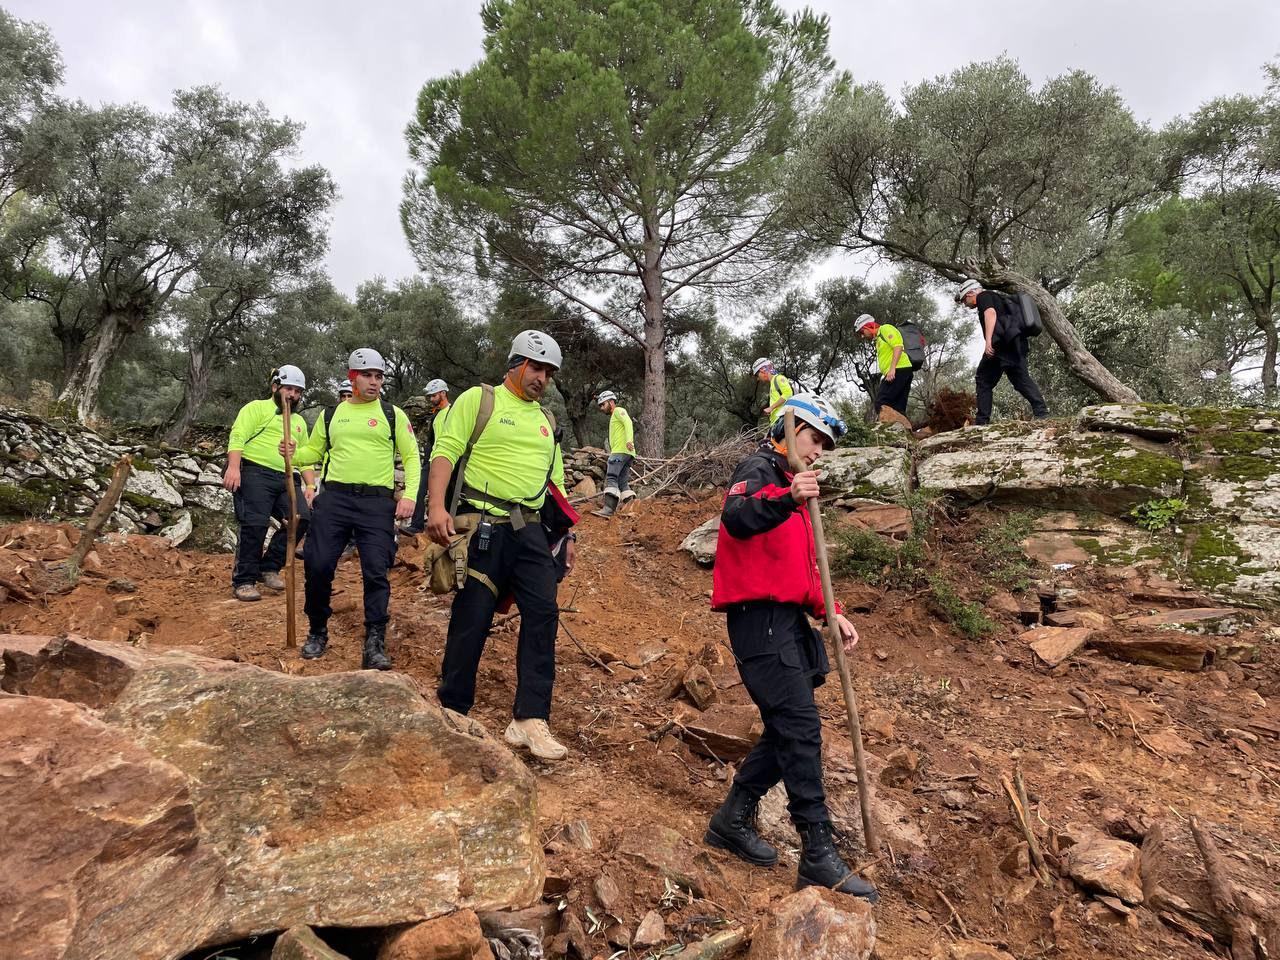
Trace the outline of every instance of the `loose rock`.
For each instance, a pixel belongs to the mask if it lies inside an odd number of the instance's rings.
[[[783,898],[757,926],[753,934],[748,960],[869,960],[876,942],[876,925],[872,906],[864,900],[814,887],[808,887]]]

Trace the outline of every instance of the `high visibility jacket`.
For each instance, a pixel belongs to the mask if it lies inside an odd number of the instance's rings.
[[[227,448],[229,452],[240,451],[243,459],[282,473],[285,469],[284,460],[278,449],[283,437],[283,417],[273,398],[249,401],[240,409],[231,429]],[[306,421],[299,413],[291,412],[291,431],[294,441],[301,446],[308,440]]]
[[[622,454],[635,456],[634,436],[634,427],[627,411],[620,406],[615,406],[610,421],[609,435],[610,439],[610,455]]]
[[[713,575],[712,609],[720,611],[740,602],[766,601],[799,605],[818,618],[826,617],[811,520],[806,509],[796,503],[789,489],[793,477],[783,456],[765,444],[736,468],[722,510]]]
[[[464,485],[480,494],[462,498],[474,507],[499,516],[508,515],[510,510],[500,504],[518,503],[531,510],[541,509],[548,479],[564,489],[564,471],[561,452],[552,435],[550,423],[538,402],[519,399],[505,384],[494,388],[494,407],[491,417],[471,451],[465,470]],[[455,467],[465,451],[478,416],[483,388],[476,386],[463,392],[450,407],[447,418],[436,426],[431,459],[443,457]]]
[[[411,423],[401,407],[392,407],[395,418],[393,443],[393,426],[388,423],[381,404],[377,402],[356,403],[349,400],[341,403],[335,408],[331,423],[327,428],[324,415],[318,418],[308,442],[296,452],[295,462],[302,466],[318,463],[328,456],[324,480],[332,482],[394,488],[395,455],[399,454],[404,469],[405,497],[411,500],[416,497],[421,473],[420,458]]]
[[[789,379],[781,374],[775,374],[770,378],[769,401],[771,407],[777,405],[780,400],[784,400],[794,395],[794,389]],[[770,415],[770,424],[776,422],[783,412],[782,407],[778,406]]]
[[[910,368],[912,364],[906,352],[902,334],[897,327],[890,324],[881,324],[876,336],[877,363],[879,370],[882,375],[887,373],[890,367],[894,348],[902,350],[895,369],[903,369]]]

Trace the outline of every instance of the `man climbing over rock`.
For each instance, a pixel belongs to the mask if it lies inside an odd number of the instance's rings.
[[[783,403],[795,393],[794,386],[788,378],[777,372],[776,367],[770,359],[761,357],[753,363],[752,372],[759,381],[769,383],[769,403],[762,409],[770,417],[770,426],[777,422]]]
[[[429,464],[431,451],[435,436],[437,423],[442,424],[450,404],[447,383],[442,379],[436,378],[427,384],[425,394],[430,404],[431,416],[423,443],[422,449],[425,453],[424,461]],[[400,531],[407,535],[416,535],[423,532],[425,524],[427,485],[425,481],[420,483],[413,516],[409,522],[400,527]]]
[[[297,366],[286,364],[272,372],[272,397],[248,402],[238,412],[230,433],[223,486],[233,494],[234,509],[239,529],[232,581],[234,598],[243,601],[261,600],[258,582],[271,591],[283,591],[286,585],[280,574],[286,560],[287,534],[283,525],[263,548],[272,516],[284,522],[289,512],[284,463],[280,448],[284,435],[282,402],[287,396],[293,406],[289,432],[296,442],[306,441],[307,422],[295,411],[306,385],[304,374]],[[296,473],[292,480],[295,486],[298,538],[305,536],[310,518],[309,505]],[[314,488],[314,472],[305,469],[302,474],[308,488]]]
[[[621,506],[633,499],[635,495],[629,485],[630,470],[635,456],[634,427],[627,411],[617,403],[617,394],[611,390],[605,390],[597,396],[596,401],[601,411],[610,416],[609,437],[609,456],[607,462],[607,476],[604,494],[605,502],[603,507],[594,513],[599,516],[610,517]]]
[[[883,406],[887,406],[905,416],[914,373],[912,363],[906,352],[903,336],[896,326],[887,323],[879,324],[871,314],[862,314],[855,322],[855,332],[865,339],[874,341],[876,346],[877,364],[881,379],[875,400],[876,412]]]
[[[503,736],[510,745],[527,747],[539,759],[560,760],[568,750],[552,736],[548,726],[555,666],[555,640],[558,627],[557,572],[540,515],[551,484],[564,488],[564,467],[552,420],[539,403],[563,360],[558,344],[544,332],[522,331],[510,346],[507,375],[499,387],[476,386],[462,393],[437,432],[429,470],[428,535],[437,544],[448,545],[462,532],[468,536],[466,581],[453,600],[438,693],[442,706],[466,715],[473,705],[478,664],[499,599],[511,593],[521,614],[516,669],[516,693],[512,719]],[[565,545],[567,570],[573,570],[576,543],[571,539]]]
[[[388,572],[395,556],[395,519],[410,517],[420,478],[419,451],[406,413],[381,397],[385,376],[385,361],[376,350],[361,347],[350,354],[348,375],[352,386],[352,398],[326,411],[317,421],[308,442],[297,451],[296,462],[308,466],[326,460],[322,492],[316,497],[313,523],[305,559],[306,587],[305,611],[311,627],[301,655],[309,660],[322,656],[327,649],[333,579],[340,556],[353,534],[359,551],[363,585],[365,636],[361,668],[388,670],[392,668],[385,644],[390,595]],[[405,495],[397,501],[394,496],[395,454],[404,463]]]
[[[813,529],[803,504],[819,494],[818,471],[811,469],[792,475],[788,463],[783,419],[778,420],[758,450],[736,467],[722,510],[713,578],[712,608],[726,613],[730,642],[745,688],[760,711],[765,731],[740,766],[725,802],[711,819],[704,841],[755,865],[770,866],[777,862],[777,851],[760,837],[754,825],[758,801],[780,779],[786,788],[789,813],[803,844],[796,886],[819,886],[876,901],[876,889],[851,871],[835,848],[822,780],[822,728],[813,692],[830,668],[823,642],[807,617],[824,618],[825,606],[816,561]],[[823,398],[800,393],[784,403],[796,416],[796,454],[810,469],[824,451],[833,449],[846,427]],[[837,604],[836,624],[845,650],[851,653],[860,638]]]
[[[976,425],[989,424],[993,403],[993,392],[1002,375],[1007,376],[1013,388],[1029,402],[1034,419],[1048,418],[1049,411],[1038,386],[1030,375],[1027,364],[1029,338],[1022,331],[1021,312],[1015,302],[999,293],[987,290],[976,280],[968,280],[958,290],[954,300],[978,312],[979,326],[984,338],[984,354],[977,366],[975,376],[976,398]]]

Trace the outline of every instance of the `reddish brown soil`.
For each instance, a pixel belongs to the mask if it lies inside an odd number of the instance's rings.
[[[998,865],[1019,837],[998,779],[1021,762],[1043,843],[1070,822],[1103,826],[1105,807],[1152,819],[1198,815],[1280,863],[1280,764],[1275,739],[1238,747],[1218,737],[1220,726],[1279,720],[1280,648],[1264,645],[1261,663],[1191,674],[1120,663],[1084,651],[1052,673],[1036,663],[1009,619],[992,641],[966,641],[928,611],[922,597],[893,592],[873,597],[874,611],[852,616],[863,637],[853,662],[863,716],[884,710],[893,732],[868,732],[868,749],[877,763],[904,745],[922,757],[921,775],[898,788],[877,785],[878,796],[901,804],[927,840],[923,850],[898,845],[868,871],[880,888],[878,957],[926,958],[962,930],[1022,958],[1204,957],[1204,949],[1141,909],[1130,926],[1088,920],[1085,896],[1067,879],[1023,891]],[[663,897],[663,884],[652,872],[614,854],[623,833],[655,822],[676,829],[702,853],[697,866],[707,878],[705,899],[663,908],[669,932],[694,939],[722,919],[749,924],[793,886],[793,867],[754,868],[700,844],[705,822],[726,792],[730,771],[691,752],[671,736],[648,738],[676,709],[662,694],[708,643],[727,653],[723,618],[709,610],[710,575],[677,549],[685,533],[714,513],[718,502],[638,502],[634,514],[608,522],[588,516],[582,528],[579,567],[561,588],[567,626],[586,647],[631,659],[643,645],[662,644],[667,655],[636,671],[616,662],[608,675],[561,634],[553,729],[573,751],[560,765],[535,763],[550,874],[567,882],[569,910],[589,926],[585,908],[598,912],[591,885],[603,869],[621,887],[623,918],[631,927]],[[184,647],[295,674],[357,669],[360,657],[360,582],[356,560],[341,565],[328,656],[308,663],[284,647],[284,599],[278,595],[250,605],[230,599],[229,558],[171,550],[153,538],[132,537],[125,546],[102,545],[99,564],[74,592],[38,604],[10,600],[0,606],[0,631],[20,633],[72,632],[163,647]],[[442,657],[448,602],[420,590],[421,574],[404,564],[394,570],[390,655],[430,695]],[[517,618],[496,628],[480,670],[475,716],[496,736],[506,727],[513,695]],[[828,789],[834,807],[857,809],[838,683],[834,677],[818,693],[828,735]],[[967,567],[972,526],[944,529],[936,556],[966,593],[977,594],[982,572]],[[57,556],[56,527],[9,528],[5,556],[13,564]],[[1166,759],[1149,746],[1153,733],[1171,727],[1195,749],[1191,756]],[[1075,583],[1104,610],[1123,601],[1099,579]],[[583,850],[563,836],[563,825],[580,819],[589,824],[595,849]],[[930,787],[962,773],[960,800],[950,809]],[[1069,688],[1098,703],[1092,716],[1078,716]],[[136,581],[135,594],[108,593],[111,576]],[[857,836],[845,840],[851,861],[868,864]],[[838,581],[837,596],[867,591],[865,585]],[[615,952],[598,934],[591,945],[602,958]],[[724,695],[746,703],[740,684]]]

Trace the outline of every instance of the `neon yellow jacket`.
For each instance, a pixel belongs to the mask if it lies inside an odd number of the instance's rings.
[[[892,353],[895,348],[902,349],[896,369],[906,369],[912,366],[911,361],[905,351],[903,336],[897,327],[890,324],[881,324],[876,336],[877,363],[879,370],[882,375],[888,372],[892,359]]]
[[[273,397],[248,402],[240,409],[231,429],[227,447],[229,452],[240,451],[243,459],[282,473],[285,467],[279,448],[283,435],[283,415],[276,407]],[[294,411],[291,415],[291,423],[293,438],[300,446],[307,441],[307,427],[305,419]],[[295,461],[294,467],[302,466]]]
[[[357,403],[347,400],[338,405],[332,418],[332,437],[327,436],[324,416],[319,417],[308,441],[296,453],[295,462],[303,467],[321,462],[327,453],[329,458],[324,479],[334,482],[394,488],[395,453],[399,454],[404,470],[405,487],[404,496],[413,500],[416,496],[421,476],[420,456],[409,419],[402,409],[393,406],[396,421],[394,450],[391,441],[391,434],[380,403],[375,402]]]
[[[539,510],[545,498],[545,485],[548,478],[563,489],[564,471],[561,452],[552,435],[550,423],[538,403],[520,399],[503,384],[494,389],[494,408],[490,420],[473,448],[466,467],[464,485],[487,494],[487,499],[463,498],[474,507],[502,517],[510,511],[495,505],[498,501],[519,503],[531,510]],[[443,457],[455,466],[465,451],[479,412],[482,388],[477,386],[463,392],[451,406],[448,417],[436,427],[431,459]]]
[[[771,407],[778,404],[779,400],[784,400],[794,395],[794,389],[788,378],[780,374],[776,374],[770,378],[769,401]],[[782,414],[782,407],[778,406],[770,415],[770,423],[775,423]]]
[[[634,434],[634,427],[627,411],[616,404],[610,420],[609,434],[610,444],[610,454],[635,455]]]

